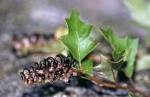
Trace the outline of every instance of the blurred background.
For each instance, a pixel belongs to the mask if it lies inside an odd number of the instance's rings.
[[[86,80],[83,85],[84,79],[74,78],[72,85],[66,85],[60,81],[55,84],[51,85],[50,84],[42,85],[29,86],[24,84],[24,83],[19,76],[19,70],[36,61],[46,56],[49,56],[49,54],[31,54],[21,58],[16,55],[16,50],[14,53],[13,42],[14,38],[21,37],[28,35],[33,35],[34,33],[43,34],[53,34],[60,27],[66,27],[65,20],[64,20],[69,14],[72,9],[78,10],[81,14],[82,19],[98,28],[101,27],[111,27],[114,31],[120,35],[129,35],[132,37],[139,37],[142,42],[147,35],[147,32],[143,29],[131,23],[131,18],[130,13],[123,3],[124,0],[66,0],[0,0],[0,97],[59,97],[113,97],[111,96],[118,97],[117,95],[123,95],[120,97],[127,97],[127,91],[117,90],[113,91],[104,89],[96,86]],[[17,40],[20,41],[22,40]],[[20,51],[19,54],[20,56]]]

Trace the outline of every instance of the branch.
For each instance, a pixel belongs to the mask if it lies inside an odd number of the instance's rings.
[[[87,74],[80,70],[78,70],[74,68],[72,68],[72,71],[76,72],[78,76],[82,76],[87,78],[87,79],[91,81],[95,84],[102,87],[111,88],[115,89],[119,88],[117,89],[122,89],[135,93],[137,93],[144,97],[148,97],[148,96],[139,90],[132,86],[119,84],[113,83],[109,83],[102,80],[96,78]]]

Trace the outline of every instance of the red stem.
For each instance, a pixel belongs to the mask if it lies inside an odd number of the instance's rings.
[[[148,97],[148,96],[139,90],[132,86],[119,84],[106,82],[102,80],[96,78],[87,74],[80,70],[78,70],[74,68],[72,68],[72,71],[76,72],[78,76],[82,76],[87,78],[87,79],[91,81],[95,84],[100,86],[108,88],[112,88],[117,89],[115,88],[127,90],[134,93],[137,93],[144,97]]]

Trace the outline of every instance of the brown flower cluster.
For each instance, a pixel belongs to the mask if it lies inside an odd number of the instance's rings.
[[[51,83],[58,80],[63,80],[64,82],[68,82],[71,76],[75,74],[74,73],[71,69],[73,67],[74,61],[72,57],[70,56],[66,57],[60,54],[58,55],[57,55],[53,58],[54,57],[49,57],[40,61],[39,63],[35,63],[34,66],[30,66],[29,68],[24,68],[24,69],[21,73],[20,71],[20,75],[22,79],[26,84],[39,83],[44,83],[49,82]]]

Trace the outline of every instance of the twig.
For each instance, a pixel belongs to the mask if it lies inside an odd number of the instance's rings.
[[[113,83],[106,82],[102,80],[96,78],[87,74],[80,70],[78,70],[74,68],[72,68],[72,71],[76,72],[78,76],[82,76],[87,78],[87,79],[91,81],[97,85],[108,88],[118,89],[116,88],[121,89],[127,90],[134,93],[137,93],[144,97],[148,97],[148,96],[139,90],[132,86],[125,85]]]
[[[117,82],[117,81],[114,71],[111,66],[110,66],[113,77],[114,81]]]

